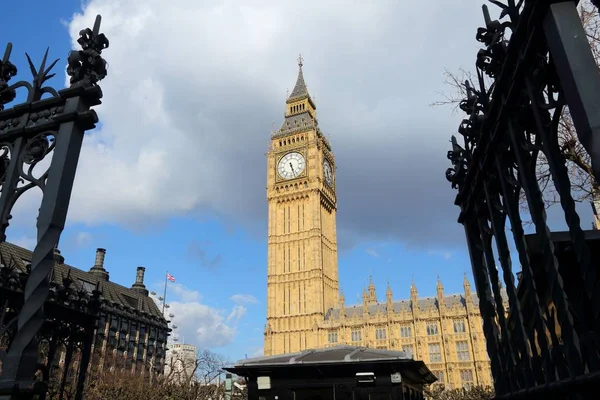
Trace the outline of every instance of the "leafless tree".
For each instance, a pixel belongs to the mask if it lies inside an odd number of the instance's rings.
[[[209,384],[214,383],[222,377],[223,373],[223,368],[229,364],[229,361],[224,357],[207,349],[198,352],[196,360],[196,366],[195,375],[198,381],[202,384]]]
[[[219,378],[222,373],[222,367],[227,364],[227,359],[209,350],[199,351],[195,360],[188,366],[184,365],[185,374],[177,379],[175,364],[179,362],[191,363],[190,361],[178,356],[171,358],[169,371],[164,375],[157,376],[150,380],[148,374],[141,375],[126,368],[112,368],[105,366],[99,371],[87,382],[85,394],[86,400],[96,400],[114,398],[129,400],[157,400],[170,399],[193,400],[224,399],[225,385]],[[234,392],[233,400],[244,400],[243,394]]]
[[[203,385],[220,384],[223,373],[223,368],[230,363],[225,357],[210,350],[205,349],[197,352],[195,359],[191,360],[186,358],[183,352],[177,352],[170,357],[169,364],[166,369],[165,379],[169,382],[175,382],[191,384],[196,383]]]
[[[438,386],[427,392],[428,399],[437,400],[491,400],[494,396],[494,392],[491,387],[477,386],[473,386],[464,388],[450,389],[445,390],[441,387]]]
[[[600,211],[600,187],[596,184],[591,167],[590,157],[579,141],[568,108],[563,110],[558,130],[558,140],[560,148],[568,169],[571,181],[573,197],[578,202],[591,202],[594,213],[596,228],[600,228],[600,220],[598,219]],[[450,92],[439,93],[441,99],[433,103],[432,106],[453,106],[453,111],[456,111],[459,103],[466,95],[465,81],[475,82],[474,75],[470,70],[460,69],[456,72],[445,70],[445,84],[450,88]],[[582,0],[579,5],[579,13],[596,63],[600,66],[600,15],[597,8],[588,0]],[[546,206],[549,207],[559,202],[560,198],[553,184],[547,161],[541,151],[538,158],[536,169],[539,185],[546,201]],[[523,209],[527,210],[525,199],[522,192],[521,204]]]

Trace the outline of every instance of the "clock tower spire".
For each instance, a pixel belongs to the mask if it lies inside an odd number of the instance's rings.
[[[286,101],[286,112],[281,127],[272,134],[270,149],[267,154],[268,245],[267,324],[270,329],[265,332],[265,355],[286,353],[323,346],[313,329],[314,321],[323,321],[327,311],[337,305],[339,288],[337,257],[337,241],[336,222],[337,200],[335,192],[335,160],[329,142],[319,128],[315,113],[316,107],[308,92],[303,73],[303,60],[301,56],[297,59],[299,70],[295,86]]]

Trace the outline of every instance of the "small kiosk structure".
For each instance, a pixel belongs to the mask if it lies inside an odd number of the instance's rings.
[[[234,367],[224,368],[229,372],[245,378],[248,390],[248,400],[422,400],[424,387],[435,382],[436,378],[423,362],[412,359],[404,352],[342,345],[323,349],[307,350],[301,352],[239,360]]]

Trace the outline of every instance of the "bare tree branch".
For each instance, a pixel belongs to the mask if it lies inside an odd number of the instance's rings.
[[[558,144],[567,167],[571,183],[571,191],[575,202],[587,202],[591,203],[595,200],[600,208],[600,187],[596,186],[591,165],[591,158],[579,141],[568,107],[564,108],[561,114],[558,127]],[[455,73],[445,70],[444,74],[446,85],[451,89],[449,93],[443,92],[439,94],[441,99],[431,104],[431,106],[442,106],[453,105],[452,112],[456,112],[459,104],[466,96],[465,81],[475,82],[474,73],[461,68]],[[595,7],[589,0],[584,0],[579,3],[579,14],[593,55],[600,69],[600,16]],[[539,185],[544,197],[546,207],[550,207],[555,204],[560,202],[560,197],[556,191],[546,157],[540,150],[537,157],[535,168]],[[520,205],[521,210],[528,213],[528,208],[524,192],[520,191]],[[526,227],[531,221],[523,221]]]

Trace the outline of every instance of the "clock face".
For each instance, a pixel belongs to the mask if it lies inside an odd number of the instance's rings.
[[[278,164],[277,170],[280,176],[285,179],[292,179],[298,177],[304,171],[306,164],[304,157],[300,153],[296,152],[292,152],[287,154],[281,158]]]
[[[323,164],[323,171],[325,182],[330,186],[334,185],[333,184],[333,174],[331,165],[328,160],[325,160]]]

